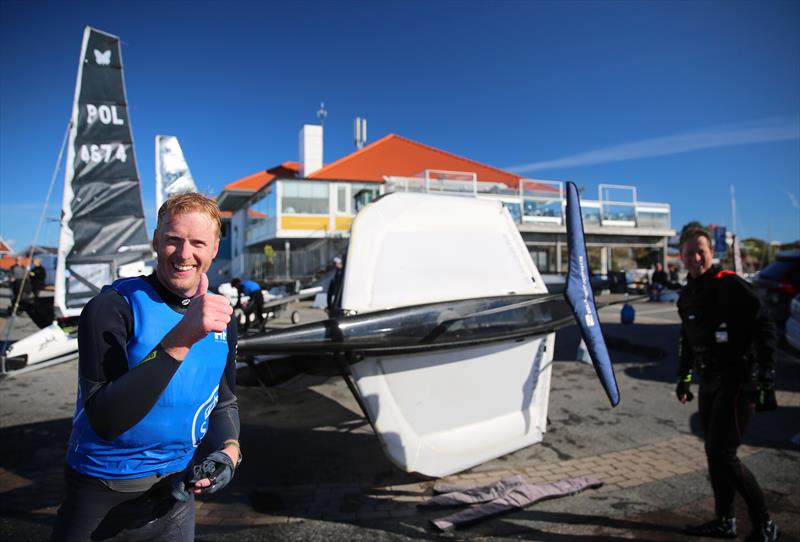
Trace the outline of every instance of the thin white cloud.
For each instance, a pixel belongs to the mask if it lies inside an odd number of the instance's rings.
[[[788,194],[791,204],[794,208],[800,209],[800,203],[794,193],[790,192],[788,192]]]
[[[770,118],[740,124],[711,127],[697,131],[648,139],[636,142],[622,144],[554,159],[513,166],[504,169],[518,173],[572,167],[662,156],[718,147],[800,139],[800,122],[796,120]]]

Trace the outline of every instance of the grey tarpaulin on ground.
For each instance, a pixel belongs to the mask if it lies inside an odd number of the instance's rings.
[[[530,484],[521,476],[512,476],[487,485],[479,486],[450,485],[437,483],[433,490],[440,494],[418,505],[422,507],[471,505],[466,509],[442,518],[431,520],[432,524],[440,530],[451,530],[511,510],[525,507],[545,499],[571,495],[589,488],[596,488],[602,486],[602,481],[589,477],[578,477],[545,484]]]

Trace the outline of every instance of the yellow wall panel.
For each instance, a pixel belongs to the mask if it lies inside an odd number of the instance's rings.
[[[349,231],[353,221],[353,217],[344,216],[340,217],[336,216],[336,231]]]
[[[328,230],[328,216],[289,215],[283,215],[280,219],[280,229],[287,230]]]

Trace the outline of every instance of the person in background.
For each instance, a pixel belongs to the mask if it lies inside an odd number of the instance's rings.
[[[754,475],[737,457],[737,450],[754,410],[772,410],[777,408],[774,389],[774,362],[775,336],[773,324],[750,285],[735,274],[712,266],[711,236],[704,229],[689,227],[682,233],[680,241],[680,256],[689,273],[688,282],[680,294],[678,309],[681,320],[677,398],[683,404],[693,399],[691,388],[693,373],[699,377],[698,403],[709,473],[715,501],[715,518],[705,524],[687,528],[687,534],[721,538],[736,538],[737,532],[734,511],[734,496],[737,491],[744,498],[753,527],[747,541],[778,541],[780,531],[768,512],[762,491]]]
[[[16,256],[14,263],[9,270],[9,276],[12,292],[11,304],[8,312],[11,316],[15,309],[18,313],[21,311],[20,306],[24,300],[24,292],[31,287],[28,278],[28,272],[25,266],[22,265],[22,258]]]
[[[241,331],[245,332],[248,328],[250,323],[250,314],[254,315],[254,323],[258,323],[260,329],[264,324],[264,299],[261,287],[258,283],[252,280],[242,280],[238,277],[231,280],[231,285],[237,289],[238,293],[238,298],[236,306],[241,308],[245,316],[245,321]],[[249,297],[248,301],[243,304],[242,299],[243,295]]]
[[[668,267],[669,282],[670,288],[675,289],[680,289],[680,283],[679,270],[676,264],[669,264]]]
[[[661,262],[656,262],[654,270],[651,277],[650,292],[650,301],[660,301],[662,292],[668,285],[669,280],[667,274],[664,270]]]
[[[337,256],[333,259],[334,265],[334,274],[328,286],[327,293],[327,302],[326,311],[330,317],[335,316],[336,309],[335,307],[341,295],[341,291],[343,284],[343,259]]]
[[[38,301],[39,293],[45,288],[46,275],[46,271],[42,264],[41,259],[37,258],[33,259],[34,266],[30,271],[30,279],[34,296]]]
[[[66,459],[64,499],[57,515],[52,541],[125,540],[193,541],[195,525],[194,494],[216,492],[229,484],[240,461],[239,418],[235,387],[236,328],[230,317],[233,310],[227,298],[209,292],[206,274],[218,250],[220,230],[219,210],[213,201],[195,192],[169,198],[160,208],[152,246],[157,254],[156,272],[148,276],[120,279],[101,291],[83,308],[79,325],[78,397]]]

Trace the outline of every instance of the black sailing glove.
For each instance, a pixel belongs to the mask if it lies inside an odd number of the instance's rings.
[[[200,464],[195,465],[189,483],[193,484],[207,477],[211,481],[211,485],[201,489],[201,493],[205,494],[210,493],[214,493],[227,485],[232,480],[234,473],[234,464],[229,455],[221,451],[215,451],[207,456]]]
[[[193,488],[195,483],[203,479],[207,478],[211,481],[211,485],[200,490],[202,494],[213,493],[223,488],[232,480],[234,471],[234,464],[228,455],[221,451],[215,451],[207,456],[203,461],[184,472],[173,480],[171,494],[177,501],[186,502],[190,496],[189,490]]]
[[[692,380],[692,375],[690,373],[682,377],[680,377],[675,390],[678,400],[682,402],[689,402],[693,400],[694,396],[690,389]]]
[[[759,380],[756,389],[756,396],[755,407],[756,411],[770,411],[775,410],[778,408],[773,382],[768,380]]]

